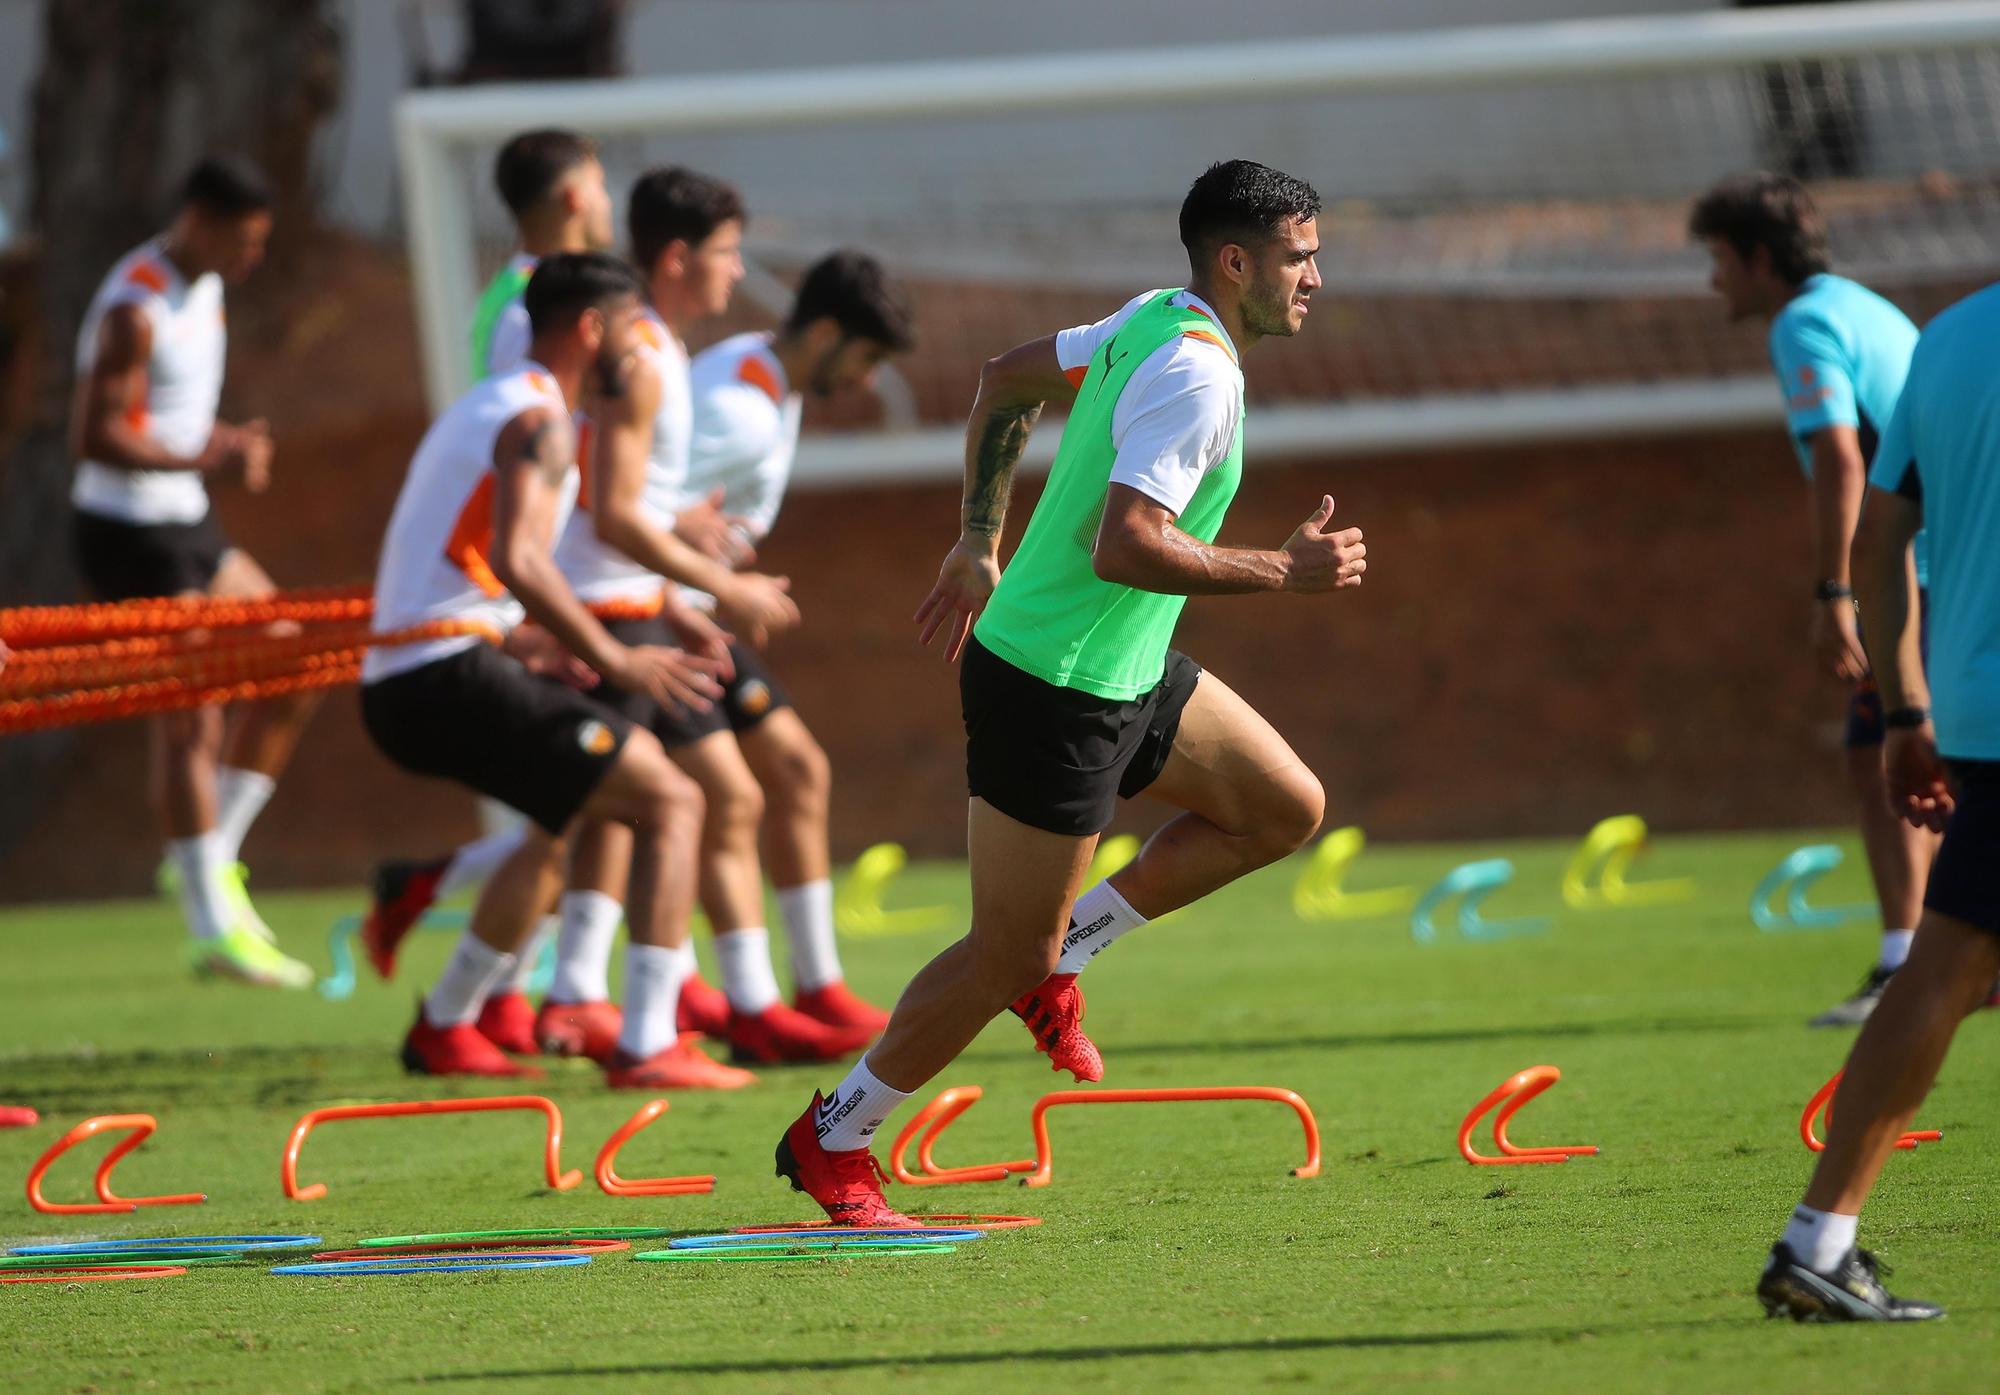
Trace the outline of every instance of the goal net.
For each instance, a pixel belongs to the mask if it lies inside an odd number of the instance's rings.
[[[801,482],[946,476],[958,470],[958,433],[983,359],[1014,343],[1107,313],[1136,291],[1185,280],[1174,215],[1190,178],[1212,160],[1247,155],[1310,179],[1323,194],[1321,290],[1301,340],[1254,359],[1252,455],[1278,457],[1733,426],[1777,418],[1759,327],[1727,325],[1684,227],[1691,198],[1723,174],[1768,167],[1806,179],[1829,216],[1836,265],[1924,317],[2000,272],[2000,2],[1849,4],[1002,60],[423,92],[405,98],[399,114],[403,180],[429,390],[438,405],[465,386],[466,330],[479,283],[508,252],[509,227],[489,182],[494,153],[511,133],[534,125],[569,125],[599,138],[616,197],[648,166],[678,162],[730,178],[748,198],[751,276],[731,317],[696,339],[775,321],[801,268],[835,245],[873,250],[913,292],[922,344],[874,402],[814,404],[800,461]],[[1057,433],[1041,431],[1036,453],[1046,461]]]

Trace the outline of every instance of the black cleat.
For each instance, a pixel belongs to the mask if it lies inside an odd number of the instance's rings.
[[[1816,1027],[1860,1026],[1872,1014],[1895,970],[1878,966],[1871,969],[1854,994],[1809,1020],[1809,1026]]]
[[[1882,1322],[1920,1321],[1943,1317],[1946,1311],[1934,1303],[1896,1298],[1884,1289],[1880,1279],[1892,1272],[1867,1250],[1850,1248],[1834,1272],[1824,1275],[1809,1268],[1782,1242],[1774,1245],[1756,1291],[1768,1317],[1790,1316],[1795,1322],[1877,1321]]]

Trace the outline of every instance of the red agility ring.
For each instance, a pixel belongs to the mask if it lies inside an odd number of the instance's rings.
[[[184,1275],[188,1271],[184,1266],[68,1267],[51,1265],[46,1273],[37,1267],[0,1273],[0,1284],[18,1284],[107,1281],[130,1279],[150,1279]]]
[[[947,1227],[983,1231],[1030,1227],[1042,1224],[1042,1218],[1029,1216],[927,1213],[922,1215],[913,1214],[908,1217],[918,1227]],[[824,1219],[777,1225],[757,1225],[736,1227],[733,1233],[746,1235],[782,1233],[831,1227],[832,1222]]]
[[[311,1257],[316,1261],[333,1262],[388,1256],[421,1256],[434,1257],[471,1252],[500,1252],[510,1256],[539,1256],[605,1253],[632,1249],[627,1240],[582,1237],[543,1244],[532,1241],[489,1239],[392,1246],[378,1246],[318,1252]]]

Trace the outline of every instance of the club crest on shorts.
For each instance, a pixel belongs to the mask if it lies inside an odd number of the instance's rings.
[[[578,728],[578,741],[581,748],[589,755],[602,756],[610,754],[616,746],[616,738],[611,729],[603,722],[595,719],[588,719]]]
[[[772,695],[769,686],[763,680],[751,679],[738,689],[734,699],[734,705],[740,714],[747,717],[756,717],[765,714],[772,706]]]

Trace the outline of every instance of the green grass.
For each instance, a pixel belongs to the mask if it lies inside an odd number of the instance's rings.
[[[1863,1239],[1900,1265],[1896,1287],[1949,1305],[1949,1321],[1914,1329],[1800,1328],[1762,1321],[1750,1293],[1756,1268],[1809,1171],[1795,1123],[1804,1100],[1842,1061],[1848,1034],[1806,1031],[1803,1019],[1851,989],[1873,953],[1868,922],[1821,934],[1758,934],[1745,914],[1749,887],[1800,835],[1662,840],[1640,871],[1698,878],[1700,899],[1677,908],[1568,913],[1555,893],[1564,847],[1371,848],[1351,879],[1360,887],[1431,880],[1459,859],[1507,852],[1522,870],[1489,913],[1553,913],[1546,935],[1419,947],[1399,921],[1301,924],[1288,904],[1295,865],[1268,871],[1116,946],[1091,973],[1091,1025],[1117,1087],[1268,1083],[1298,1089],[1314,1106],[1326,1141],[1324,1175],[1296,1181],[1297,1125],[1277,1106],[1238,1104],[1058,1111],[1054,1186],[1032,1193],[1006,1183],[901,1193],[897,1200],[941,1210],[1029,1211],[1047,1220],[934,1259],[700,1266],[639,1265],[618,1254],[550,1273],[318,1280],[268,1278],[255,1266],[199,1269],[167,1282],[9,1288],[0,1293],[0,1339],[10,1387],[43,1390],[699,1389],[703,1391],[1076,1389],[1213,1390],[1222,1387],[1591,1391],[1990,1390],[2000,1337],[2000,1283],[1992,1266],[1993,1080],[2000,1063],[2000,1012],[1969,1022],[1919,1122],[1948,1131],[1943,1144],[1894,1156],[1863,1224]],[[0,1175],[17,1178],[60,1131],[88,1114],[148,1110],[161,1131],[117,1173],[128,1194],[206,1189],[210,1204],[125,1217],[39,1217],[18,1193],[0,1203],[0,1237],[9,1242],[172,1233],[310,1231],[339,1246],[373,1234],[544,1224],[659,1224],[701,1231],[810,1214],[770,1173],[771,1143],[827,1071],[778,1069],[741,1096],[686,1096],[621,1158],[625,1173],[716,1172],[712,1197],[636,1201],[541,1186],[536,1123],[513,1115],[334,1124],[312,1137],[301,1176],[330,1184],[324,1201],[286,1203],[277,1184],[280,1147],[299,1113],[329,1102],[483,1092],[404,1078],[393,1054],[419,985],[442,959],[449,936],[420,935],[397,986],[365,982],[348,1003],[190,984],[181,970],[176,919],[162,904],[127,903],[0,914],[0,1101],[36,1104],[43,1124],[0,1134]],[[1010,1019],[991,1028],[938,1084],[981,1083],[987,1093],[938,1150],[948,1164],[1026,1155],[1030,1102],[1059,1085]],[[1603,1155],[1555,1167],[1471,1168],[1456,1157],[1453,1134],[1465,1109],[1515,1069],[1557,1063],[1565,1078],[1517,1121],[1519,1142],[1597,1142]],[[564,1109],[567,1163],[580,1166],[638,1102],[581,1069],[555,1071],[545,1090]],[[949,935],[849,942],[850,979],[884,999]],[[285,942],[323,964],[323,929],[353,897],[269,895],[259,903]],[[908,873],[895,903],[963,902],[962,868],[930,865]],[[57,1195],[83,1197],[96,1150],[84,1149],[51,1178]],[[1867,899],[1853,850],[1817,899]]]

